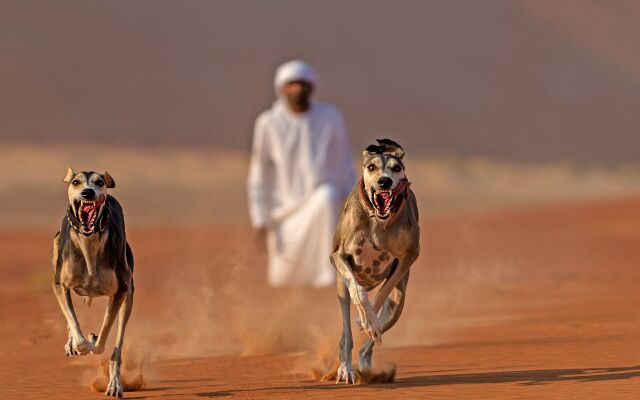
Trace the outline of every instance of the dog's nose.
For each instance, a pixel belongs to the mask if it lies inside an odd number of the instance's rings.
[[[378,179],[378,184],[381,189],[386,189],[384,190],[391,188],[393,181],[391,178],[383,176]]]
[[[84,199],[90,200],[94,198],[95,196],[95,191],[91,189],[87,188],[81,191],[81,194]]]

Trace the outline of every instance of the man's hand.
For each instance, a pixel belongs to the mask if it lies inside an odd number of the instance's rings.
[[[254,241],[257,251],[261,253],[265,253],[266,252],[266,248],[267,228],[265,227],[262,227],[254,229]]]

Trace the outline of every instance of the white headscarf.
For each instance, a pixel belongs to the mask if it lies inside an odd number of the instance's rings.
[[[299,60],[293,60],[283,64],[277,69],[274,82],[275,89],[278,96],[280,95],[280,90],[285,84],[296,81],[305,81],[310,83],[314,86],[317,86],[318,77],[314,69],[310,65],[303,61]]]

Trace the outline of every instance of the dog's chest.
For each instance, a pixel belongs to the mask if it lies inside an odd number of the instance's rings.
[[[61,274],[61,281],[65,287],[72,288],[79,294],[85,296],[110,296],[116,293],[119,287],[114,268],[101,263],[95,274],[90,276],[84,263],[80,263],[69,260],[64,262]]]
[[[73,231],[70,236],[71,240],[72,256],[64,260],[61,275],[61,280],[64,285],[69,288],[73,288],[78,294],[85,296],[93,296],[112,295],[116,293],[119,287],[114,266],[109,264],[108,260],[104,258],[105,245],[107,238],[106,234],[99,237],[93,237],[87,238],[81,237]]]
[[[376,248],[373,243],[365,239],[361,239],[354,247],[352,253],[354,261],[353,269],[354,275],[358,283],[368,290],[372,289],[381,283],[388,276],[389,268],[392,265],[394,258],[388,251]]]

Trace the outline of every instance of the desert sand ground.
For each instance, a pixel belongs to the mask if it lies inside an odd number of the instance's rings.
[[[136,257],[136,300],[126,340],[124,377],[142,390],[126,392],[125,398],[165,398],[188,399],[228,397],[249,398],[497,398],[530,399],[638,398],[640,394],[640,291],[640,196],[630,194],[626,171],[618,181],[599,171],[576,176],[557,166],[540,175],[540,170],[523,169],[524,182],[513,181],[519,175],[497,165],[477,161],[472,172],[446,172],[460,178],[437,180],[433,172],[440,163],[423,165],[412,174],[423,210],[423,253],[413,269],[404,314],[373,355],[379,369],[396,368],[396,383],[348,386],[319,381],[312,376],[333,356],[339,333],[339,311],[334,290],[274,290],[264,283],[264,256],[249,241],[242,200],[242,164],[221,183],[218,175],[203,178],[202,162],[218,162],[184,156],[184,170],[145,164],[153,156],[132,154],[109,169],[119,185],[113,193],[125,203],[130,241]],[[62,348],[67,336],[63,318],[49,287],[51,276],[51,241],[64,206],[64,188],[57,183],[66,156],[53,159],[43,152],[36,154],[22,180],[5,168],[2,177],[10,183],[2,193],[4,223],[0,236],[0,310],[1,398],[31,399],[102,398],[102,394],[91,390],[102,385],[101,361],[109,355],[67,359]],[[104,301],[95,301],[89,309],[74,297],[84,333],[97,331],[104,311]],[[506,189],[483,194],[484,186],[502,182]],[[203,182],[202,196],[191,197],[194,182]],[[539,201],[524,205],[527,191],[538,193]],[[430,213],[430,204],[452,203],[450,210],[443,206]],[[153,224],[153,212],[168,218]],[[197,215],[212,223],[197,223]],[[226,189],[214,190],[211,181]],[[459,191],[467,187],[480,189],[469,192]],[[608,194],[600,199],[590,194]],[[485,206],[474,206],[473,198]],[[184,212],[170,213],[173,207]]]

